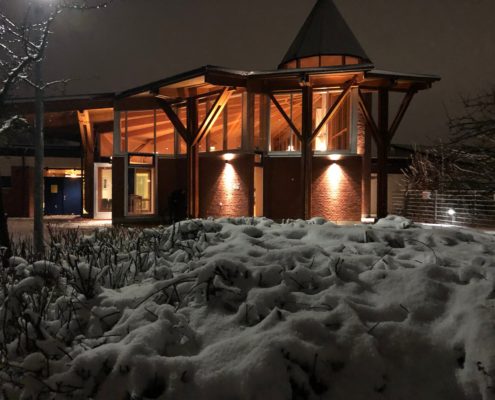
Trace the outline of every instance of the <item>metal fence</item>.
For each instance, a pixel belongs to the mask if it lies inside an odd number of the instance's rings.
[[[398,192],[393,194],[392,209],[393,213],[409,218],[417,222],[459,225],[484,228],[495,228],[495,193],[492,191],[446,191],[442,192],[434,191],[419,191],[406,191]]]

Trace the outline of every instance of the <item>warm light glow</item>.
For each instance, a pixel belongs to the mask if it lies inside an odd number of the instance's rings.
[[[216,147],[214,146],[210,146],[210,152],[212,152],[216,150]]]
[[[228,162],[232,161],[233,159],[234,161],[235,155],[236,154],[229,153],[223,155],[223,159]]]
[[[343,172],[342,173],[342,168],[337,164],[332,164],[328,169],[328,176],[330,187],[332,191],[338,189],[341,181]]]
[[[342,159],[342,155],[338,154],[332,154],[328,156],[329,160],[334,161],[338,161]]]
[[[236,179],[236,175],[234,167],[230,164],[226,164],[224,170],[222,179],[223,181],[223,186],[227,197],[225,200],[229,201],[232,197],[235,189]]]

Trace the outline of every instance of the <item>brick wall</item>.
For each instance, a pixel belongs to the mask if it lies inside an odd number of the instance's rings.
[[[362,161],[361,157],[346,157],[339,161],[332,161],[324,157],[315,157],[313,163],[313,183],[312,216],[321,216],[333,221],[360,221],[361,217],[361,201],[362,197],[361,182],[362,176],[361,171],[362,165]]]
[[[241,216],[251,216],[253,213],[253,191],[254,169],[254,156],[245,154],[243,155],[236,155],[233,160],[226,162],[222,156],[201,156],[199,168],[200,172],[200,217]]]

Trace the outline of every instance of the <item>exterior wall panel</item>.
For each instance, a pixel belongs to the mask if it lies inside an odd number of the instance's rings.
[[[320,216],[333,221],[343,222],[344,221],[361,221],[362,180],[362,161],[361,157],[347,157],[337,161],[332,161],[324,157],[317,157],[313,159],[312,210],[312,216]]]
[[[227,217],[252,216],[253,212],[254,162],[254,155],[245,155],[236,155],[234,159],[228,162],[221,156],[208,156],[200,157],[200,217]]]
[[[175,190],[186,190],[186,182],[187,176],[186,172],[187,164],[184,158],[175,159],[169,158],[162,158],[158,160],[158,177],[157,184],[158,198],[157,211],[158,215],[164,222],[169,223],[171,218],[170,201],[170,197]]]
[[[302,210],[301,164],[301,159],[298,157],[266,157],[264,161],[264,206],[265,216],[275,220],[279,220],[287,218],[300,218]]]

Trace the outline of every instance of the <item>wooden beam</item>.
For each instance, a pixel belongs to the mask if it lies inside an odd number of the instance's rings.
[[[388,213],[388,152],[390,144],[389,136],[389,91],[386,89],[381,89],[378,94],[378,131],[380,140],[377,144],[377,162],[378,166],[377,177],[377,217],[382,218],[386,217]]]
[[[379,134],[377,125],[372,116],[370,111],[366,105],[366,102],[364,98],[363,94],[360,89],[359,92],[359,104],[360,108],[371,131],[372,135],[374,139],[377,144],[381,140]]]
[[[292,120],[290,118],[285,112],[285,111],[272,93],[270,93],[269,96],[271,100],[274,104],[280,113],[289,125],[290,127],[301,142],[303,140],[302,137],[301,133],[294,124]]]
[[[194,133],[193,145],[199,143],[207,132],[208,132],[222,112],[233,92],[227,88],[224,88],[205,118],[200,127],[198,131]]]
[[[418,92],[413,88],[411,88],[404,97],[399,109],[389,130],[389,135],[388,139],[391,141],[401,123],[404,116],[414,96]]]
[[[191,141],[188,130],[184,125],[178,116],[176,112],[172,109],[171,105],[167,101],[160,98],[154,98],[159,106],[165,113],[177,131],[181,136],[184,140],[187,143]]]
[[[327,113],[313,133],[311,137],[311,144],[317,136],[325,125],[334,115],[345,99],[349,94],[352,87],[356,83],[356,78],[355,78],[345,84],[342,92],[339,96],[334,104],[330,108]]]
[[[192,140],[186,141],[187,145],[187,213],[190,218],[199,218],[199,148],[198,144],[193,144],[193,138],[198,129],[197,108],[197,100],[193,99],[188,99],[187,106],[187,117],[188,125],[187,127],[188,135]]]
[[[306,84],[302,89],[303,94],[302,107],[302,129],[301,152],[301,171],[303,195],[303,201],[302,218],[307,220],[311,218],[312,184],[312,163],[313,159],[312,154],[311,138],[313,131],[313,88]]]

